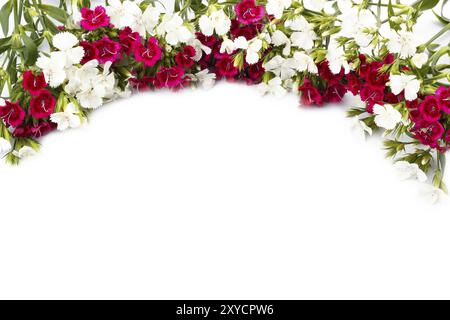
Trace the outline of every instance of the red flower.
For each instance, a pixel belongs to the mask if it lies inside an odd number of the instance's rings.
[[[0,106],[0,118],[2,118],[5,123],[13,127],[16,127],[20,125],[23,121],[25,117],[25,112],[21,107],[19,103],[12,103],[8,101],[5,101],[5,105],[4,106]]]
[[[262,65],[263,63],[263,61],[262,60],[257,63],[249,66],[248,65],[247,71],[249,80],[254,83],[259,82],[265,71],[265,70]]]
[[[178,65],[179,66],[184,68],[187,69],[193,66],[194,65],[194,61],[192,58],[196,56],[196,51],[194,47],[190,46],[185,46],[182,52],[180,52],[175,56],[175,60]]]
[[[241,26],[241,25],[238,20],[232,20],[232,22],[230,30],[231,35],[235,38],[242,36],[249,40],[253,39],[257,34],[259,29],[259,25],[255,25]]]
[[[151,77],[144,77],[140,79],[136,78],[131,78],[130,77],[129,82],[133,89],[140,91],[145,91],[149,89],[150,89],[149,84],[149,83],[153,83],[153,80],[148,79]]]
[[[417,122],[423,119],[420,111],[419,108],[419,101],[420,100],[416,99],[412,101],[406,101],[406,106],[408,109],[409,114],[410,118],[413,122]]]
[[[202,33],[198,32],[195,34],[197,39],[204,45],[212,49],[216,44],[217,44],[218,40],[215,36],[207,36]]]
[[[413,130],[418,140],[424,144],[434,148],[437,147],[437,142],[443,135],[445,130],[441,123],[437,122],[430,122],[422,120],[415,124]]]
[[[237,75],[239,71],[237,67],[234,66],[234,63],[233,58],[229,55],[225,54],[220,57],[222,58],[218,60],[216,64],[217,69],[217,73],[221,76],[226,77],[233,77]]]
[[[443,86],[442,86],[437,89],[436,94],[440,104],[441,109],[446,113],[450,113],[450,88],[447,88]]]
[[[361,99],[367,103],[367,107],[366,109],[368,113],[373,113],[373,106],[378,103],[379,104],[383,104],[382,101],[383,103],[384,94],[382,90],[378,89],[374,90],[369,87],[371,86],[365,85],[361,88],[360,93],[360,95]]]
[[[174,66],[169,68],[163,67],[160,70],[156,75],[156,78],[154,83],[155,87],[160,88],[166,87],[169,88],[174,88],[182,84],[184,75],[185,75],[184,69],[178,66]]]
[[[103,37],[102,39],[95,42],[94,44],[97,48],[99,52],[98,60],[100,64],[104,64],[109,61],[113,62],[117,61],[120,57],[121,44],[117,43],[118,42],[113,41],[107,37]]]
[[[42,73],[36,76],[31,70],[28,70],[23,73],[23,88],[28,91],[31,95],[34,95],[38,93],[47,86],[47,83],[46,83],[44,74]]]
[[[301,91],[301,103],[308,106],[313,105],[317,105],[319,106],[323,104],[322,96],[317,88],[313,86],[309,79],[305,78],[303,83],[299,88],[300,93]]]
[[[33,125],[23,125],[16,127],[12,133],[15,137],[31,137],[39,138],[56,129],[57,127],[58,126],[54,123],[50,122],[40,122],[40,123]]]
[[[331,83],[333,84],[329,84],[323,96],[323,100],[326,102],[337,103],[337,102],[341,102],[343,98],[347,91],[347,89],[340,83]]]
[[[419,106],[419,109],[422,116],[424,120],[431,122],[437,121],[439,120],[441,116],[441,112],[438,100],[435,96],[427,96],[422,102]]]
[[[148,40],[147,47],[141,44],[140,43],[135,46],[134,52],[136,60],[145,63],[143,64],[150,67],[153,66],[161,59],[162,53],[162,52],[158,44],[158,42],[156,38],[153,37]]]
[[[41,91],[38,95],[32,98],[30,102],[30,112],[32,116],[36,119],[40,119],[49,117],[53,113],[55,109],[56,102],[56,98],[48,91]]]
[[[82,46],[84,50],[84,56],[82,60],[81,59],[81,64],[83,64],[83,65],[92,60],[100,58],[99,57],[99,51],[96,46],[92,43],[85,41],[81,41],[80,44],[80,46]]]
[[[86,30],[94,30],[101,27],[107,27],[110,23],[110,19],[106,12],[105,8],[102,6],[98,6],[93,10],[86,8],[81,8],[82,19],[80,23],[82,28]]]
[[[344,70],[341,68],[340,72],[337,74],[333,74],[329,68],[329,64],[326,60],[318,64],[318,72],[320,77],[330,83],[340,82],[344,75]]]
[[[365,76],[367,83],[371,88],[371,89],[378,90],[376,89],[384,90],[386,86],[386,84],[389,80],[389,74],[387,73],[380,73],[380,67],[381,67],[380,63],[376,62],[372,62]]]
[[[238,3],[235,7],[236,14],[238,21],[246,25],[258,22],[264,17],[265,11],[264,6],[261,5],[259,6],[256,5],[255,0],[243,0],[242,2]]]
[[[125,53],[125,54],[129,55],[133,52],[135,47],[141,43],[141,38],[138,32],[132,32],[131,27],[127,27],[119,33],[119,37],[122,48]]]
[[[357,95],[359,92],[361,88],[361,84],[360,80],[355,73],[351,72],[345,76],[347,81],[346,88],[349,91],[354,95]]]

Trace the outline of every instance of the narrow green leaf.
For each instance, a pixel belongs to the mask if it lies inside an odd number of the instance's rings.
[[[56,20],[62,23],[64,23],[67,21],[68,17],[67,13],[63,10],[57,7],[50,5],[40,4],[39,7],[42,10],[46,13],[51,17]]]
[[[419,10],[422,11],[428,10],[434,8],[439,2],[439,0],[421,0],[423,1],[419,1],[414,4],[414,7]]]
[[[0,10],[0,22],[5,38],[8,34],[9,30],[9,18],[11,14],[13,6],[12,5],[12,0],[6,2]]]
[[[24,33],[21,36],[24,46],[24,52],[26,60],[26,64],[29,65],[34,65],[37,59],[38,55],[37,45],[35,43],[31,38]]]

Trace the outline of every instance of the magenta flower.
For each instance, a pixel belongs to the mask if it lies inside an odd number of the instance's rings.
[[[31,95],[35,95],[37,94],[46,87],[47,87],[47,83],[46,83],[44,74],[42,72],[38,75],[34,75],[32,71],[28,70],[23,73],[23,88],[28,91]]]
[[[437,147],[437,142],[443,135],[445,130],[441,123],[436,121],[434,122],[430,122],[423,120],[416,122],[413,130],[418,140],[424,144],[434,148]]]
[[[299,88],[300,93],[301,91],[301,103],[304,105],[310,106],[311,105],[315,105],[319,106],[323,104],[323,101],[322,96],[317,88],[313,86],[309,79],[305,78],[303,83]]]
[[[145,66],[149,67],[153,66],[161,59],[162,53],[156,38],[153,37],[148,40],[147,46],[145,46],[140,43],[136,45],[134,49],[135,59],[140,62],[143,62]]]
[[[17,127],[17,126],[21,125],[25,117],[25,112],[21,107],[19,103],[12,103],[8,101],[5,101],[5,105],[4,106],[0,106],[0,118],[7,124],[13,127]]]
[[[32,116],[36,119],[40,119],[49,117],[53,113],[55,109],[56,102],[56,98],[48,91],[41,91],[38,95],[32,98],[30,102],[30,112]]]
[[[441,115],[441,111],[438,100],[435,96],[427,96],[422,102],[419,106],[419,110],[421,114],[423,119],[430,122],[438,121],[440,119]]]
[[[119,35],[119,39],[122,47],[123,52],[128,55],[131,55],[137,45],[138,46],[141,42],[141,38],[138,32],[132,32],[131,28],[127,26],[124,30],[120,31]]]
[[[436,92],[436,95],[439,101],[441,109],[446,113],[449,113],[450,115],[450,88],[447,88],[443,86],[440,86]]]
[[[235,76],[238,74],[239,70],[235,65],[234,67],[234,62],[233,57],[227,54],[222,54],[216,64],[217,69],[217,73],[221,76],[230,78]]]
[[[185,46],[182,52],[180,52],[175,56],[175,60],[180,67],[187,69],[193,66],[194,62],[193,57],[195,57],[196,53],[196,51],[194,47],[190,46]]]
[[[235,8],[236,13],[238,21],[242,23],[247,25],[258,22],[264,17],[265,11],[264,6],[261,5],[259,6],[256,5],[255,0],[244,0],[237,4]]]
[[[94,44],[97,48],[99,52],[98,60],[100,64],[104,64],[109,61],[114,62],[118,60],[120,58],[121,46],[120,44],[114,41],[113,41],[107,37],[103,37],[102,39],[95,42]]]
[[[106,13],[106,9],[102,6],[98,6],[93,10],[86,8],[81,8],[82,19],[80,23],[82,28],[86,30],[94,30],[103,27],[109,26],[110,22],[110,18]]]

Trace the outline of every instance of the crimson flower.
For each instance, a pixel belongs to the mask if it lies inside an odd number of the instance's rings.
[[[55,109],[56,102],[56,98],[48,91],[41,91],[38,95],[32,98],[30,102],[30,112],[32,116],[36,119],[41,119],[49,117],[53,113]]]
[[[193,66],[194,65],[194,61],[192,58],[196,56],[196,51],[194,47],[190,46],[185,46],[182,52],[180,52],[175,56],[175,60],[178,65],[183,68],[187,69]]]
[[[94,45],[98,48],[99,52],[98,60],[100,64],[104,64],[109,61],[113,62],[117,61],[120,57],[120,55],[121,45],[107,37],[103,37],[102,39],[95,42]]]
[[[221,76],[226,77],[233,77],[237,75],[239,70],[238,69],[238,68],[234,66],[234,62],[232,57],[231,56],[227,54],[223,54],[217,62],[216,65],[217,69],[217,73]]]
[[[153,66],[161,59],[162,53],[158,43],[158,39],[151,37],[148,42],[146,47],[140,43],[135,46],[134,51],[135,58],[136,60],[144,63],[144,65],[149,67]]]
[[[178,66],[174,66],[169,68],[166,67],[162,67],[158,73],[156,74],[156,78],[154,82],[155,87],[160,88],[166,87],[169,88],[174,88],[182,84],[184,75],[185,75],[184,69]]]
[[[93,10],[86,8],[82,8],[81,11],[82,19],[80,23],[82,28],[86,30],[94,30],[103,27],[109,26],[110,22],[110,18],[106,13],[106,9],[102,6],[98,6]]]
[[[422,116],[424,120],[431,122],[437,121],[440,119],[441,115],[441,111],[438,100],[435,96],[427,96],[422,102],[419,106],[419,109]]]
[[[329,84],[323,96],[323,100],[326,102],[337,103],[337,102],[341,102],[343,98],[347,91],[347,90],[343,84],[339,83],[331,83],[333,84]]]
[[[443,135],[445,130],[441,123],[437,121],[433,122],[429,122],[424,120],[419,120],[414,126],[413,130],[418,140],[424,144],[429,146],[433,148],[437,146],[437,142]]]
[[[438,88],[436,92],[436,95],[439,101],[441,109],[446,113],[450,113],[450,88],[447,88],[443,86],[442,86]]]
[[[81,59],[81,64],[83,64],[83,65],[90,61],[95,59],[99,59],[99,51],[96,45],[92,43],[85,41],[81,41],[80,44],[81,48],[82,46],[84,50],[84,56],[82,60]]]
[[[301,101],[302,105],[308,105],[306,106],[315,105],[319,106],[323,104],[323,101],[322,96],[317,88],[313,86],[309,79],[305,78],[303,83],[299,88],[300,93],[301,91]]]
[[[5,105],[4,106],[0,106],[0,118],[7,124],[13,127],[16,127],[20,125],[23,121],[25,117],[25,112],[21,107],[19,103],[12,103],[8,101],[5,101]]]
[[[28,70],[23,73],[23,88],[28,91],[31,95],[34,95],[38,93],[46,87],[47,85],[44,74],[40,73],[39,75],[34,75],[32,71]]]
[[[418,121],[422,120],[422,115],[419,109],[419,101],[420,100],[416,99],[411,101],[406,101],[406,107],[407,107],[410,118],[413,122],[420,122]]]
[[[140,44],[141,38],[138,32],[132,32],[132,29],[129,27],[127,27],[119,33],[119,37],[122,48],[125,53],[125,54],[129,55],[133,52],[135,47]]]
[[[258,22],[264,17],[265,11],[264,6],[260,5],[256,5],[255,0],[243,0],[235,6],[236,15],[239,22],[243,23],[243,24],[247,25]]]

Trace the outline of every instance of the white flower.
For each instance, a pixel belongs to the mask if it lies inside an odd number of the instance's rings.
[[[428,60],[428,55],[425,53],[416,53],[411,59],[411,60],[414,65],[415,66],[420,69]]]
[[[110,18],[110,22],[116,27],[119,28],[123,28],[122,19],[126,14],[126,12],[122,3],[120,0],[110,0],[108,1],[109,5],[106,8],[106,12]]]
[[[138,32],[141,36],[145,37],[146,33],[146,25],[144,20],[142,11],[138,5],[132,1],[123,1],[123,7],[125,11],[125,15],[121,18],[122,26],[125,27],[130,27],[133,32]]]
[[[412,163],[405,161],[397,161],[394,165],[394,166],[397,170],[399,176],[401,180],[414,179],[421,181],[419,182],[424,182],[427,180],[427,176],[419,167],[416,163]]]
[[[285,26],[290,29],[296,31],[291,34],[291,40],[292,46],[301,48],[307,50],[312,49],[314,45],[314,40],[318,38],[314,30],[313,25],[309,23],[303,16],[301,16],[293,20],[286,21]]]
[[[280,56],[276,56],[263,65],[264,69],[267,71],[274,73],[277,77],[281,77],[282,80],[284,80],[292,78],[296,73],[296,63],[292,60],[294,59],[286,59]]]
[[[327,1],[328,0],[305,0],[303,1],[305,9],[313,10],[314,11],[320,11],[325,8],[324,7]]]
[[[349,73],[350,69],[350,65],[349,65],[347,60],[345,57],[345,53],[341,45],[340,47],[336,42],[332,40],[330,43],[326,56],[327,61],[328,59],[329,67],[330,71],[334,74],[339,74],[341,70],[341,68],[345,68],[344,69],[345,74]]]
[[[98,66],[98,60],[92,60],[80,67],[73,67],[68,69],[67,71],[69,82],[64,88],[67,93],[74,95],[79,92],[89,90],[93,86],[93,82],[96,78],[99,73]]]
[[[2,137],[0,137],[0,155],[2,155],[10,151],[12,147],[10,141]]]
[[[429,203],[430,204],[436,204],[439,200],[445,196],[445,193],[440,189],[432,185],[431,185],[424,183],[422,186],[421,190],[421,194],[425,201]]]
[[[387,43],[388,50],[392,53],[400,53],[400,58],[404,59],[408,58],[412,56],[416,53],[416,47],[417,47],[414,35],[413,33],[408,31],[403,27],[402,29],[396,32],[391,32],[389,36],[389,40]]]
[[[250,41],[247,49],[246,58],[246,62],[251,65],[257,63],[259,60],[259,51],[261,50],[262,46],[262,41],[259,39],[255,39],[251,41]]]
[[[234,41],[230,39],[224,39],[221,45],[220,52],[220,53],[224,53],[225,52],[229,54],[230,54],[237,49],[236,48]]]
[[[312,74],[318,73],[318,69],[314,61],[311,57],[306,54],[302,52],[295,52],[293,58],[296,64],[296,70],[300,72],[309,71],[307,72],[314,73]]]
[[[375,122],[377,126],[385,129],[390,130],[394,129],[397,124],[401,122],[402,116],[399,111],[395,109],[392,105],[386,104],[382,106],[378,104],[374,104],[373,111],[375,115]]]
[[[391,75],[389,84],[391,88],[393,94],[398,95],[404,90],[405,95],[405,99],[409,101],[415,100],[417,98],[417,94],[420,89],[420,81],[416,79],[416,75],[399,74],[401,75]]]
[[[104,91],[104,98],[111,99],[114,97],[116,91],[115,89],[116,81],[115,76],[113,72],[110,72],[110,68],[112,64],[113,63],[109,61],[107,62],[106,62],[103,68],[103,73],[98,76],[94,81],[93,86],[100,87],[102,87]]]
[[[366,125],[367,124],[363,121],[361,121],[357,116],[352,118],[352,129],[357,135],[359,137],[364,140],[366,138],[366,134],[368,134],[370,137],[372,134],[372,129]]]
[[[78,112],[74,104],[70,103],[69,103],[63,112],[55,113],[51,114],[50,119],[52,122],[57,124],[57,129],[61,131],[65,130],[69,128],[76,128],[80,126],[81,122]]]
[[[23,158],[31,156],[34,156],[36,153],[36,151],[32,148],[28,146],[23,146],[19,151],[15,150],[13,151],[13,155],[19,158]]]
[[[162,11],[158,8],[151,5],[149,5],[144,12],[142,18],[144,24],[148,33],[149,33],[154,36],[156,26],[158,25],[160,16]]]
[[[103,105],[103,98],[105,94],[104,88],[100,87],[93,87],[95,88],[91,88],[88,90],[84,91],[77,94],[77,98],[83,108],[90,109],[96,109]]]
[[[54,36],[52,41],[54,46],[62,53],[61,57],[63,57],[65,67],[67,67],[80,63],[84,55],[84,49],[80,46],[76,46],[79,42],[77,37],[71,33],[67,32],[62,32],[55,35]]]
[[[283,55],[286,56],[290,55],[291,49],[291,42],[289,38],[283,32],[279,30],[277,30],[272,34],[272,38],[271,39],[274,46],[285,46],[282,52]]]
[[[282,17],[283,13],[284,10],[289,8],[292,4],[292,0],[268,0],[267,4],[266,5],[266,10],[269,15],[274,15],[276,19],[280,19]]]
[[[64,53],[60,52],[52,52],[49,57],[42,55],[38,58],[36,64],[43,72],[46,80],[51,87],[55,88],[62,84],[66,79],[66,73],[64,69],[65,67],[65,57]]]
[[[373,37],[365,31],[369,28],[376,28],[376,19],[370,11],[365,9],[351,8],[343,14],[338,17],[342,22],[340,35],[345,37],[354,38],[357,44],[362,47],[366,47],[372,42]]]
[[[231,25],[231,21],[222,9],[214,12],[209,16],[203,15],[199,20],[199,27],[202,33],[208,36],[213,36],[214,31],[220,36],[227,34],[229,32]]]
[[[192,38],[186,43],[191,46],[195,49],[196,53],[194,57],[192,57],[193,60],[197,62],[202,58],[203,54],[203,52],[207,55],[208,55],[212,52],[211,48],[208,47],[202,44],[201,41],[195,38]]]
[[[262,83],[257,86],[258,91],[263,95],[269,93],[274,95],[277,97],[281,97],[285,96],[287,92],[282,86],[282,82],[281,78],[277,77],[276,77],[272,79],[267,83],[268,84]]]
[[[201,86],[206,89],[210,89],[214,85],[216,78],[216,74],[214,73],[208,73],[210,72],[206,69],[195,74],[194,79],[198,81]]]
[[[157,28],[157,32],[159,36],[164,36],[168,44],[174,46],[180,43],[185,43],[189,41],[193,36],[192,34],[186,26],[184,26],[184,20],[180,17],[178,13],[166,13],[163,18],[161,22]]]

